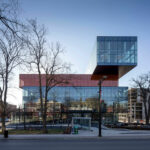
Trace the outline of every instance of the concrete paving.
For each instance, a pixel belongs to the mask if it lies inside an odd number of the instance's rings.
[[[102,134],[104,137],[113,136],[124,136],[122,137],[127,136],[150,136],[150,131],[148,130],[136,130],[122,129],[114,129],[108,128],[104,126],[102,126]],[[93,133],[90,134],[93,135],[97,136],[98,134],[98,128],[92,128]]]
[[[91,130],[79,130],[79,133],[77,134],[43,134],[21,135],[9,135],[9,139],[40,139],[63,138],[98,138],[98,128],[92,127]],[[105,138],[109,138],[113,137],[113,138],[117,137],[122,138],[127,138],[131,137],[135,139],[136,138],[150,138],[150,131],[148,130],[136,130],[120,129],[111,129],[104,126],[102,126],[102,137]],[[0,134],[0,139],[4,139],[2,134],[1,136]]]

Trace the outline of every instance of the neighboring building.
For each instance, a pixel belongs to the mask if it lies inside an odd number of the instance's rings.
[[[141,97],[139,96],[140,94],[140,90],[136,88],[131,88],[130,90],[129,88],[128,95],[128,121],[131,123],[143,123],[145,119],[144,114],[144,105],[143,105]]]
[[[92,57],[89,64],[87,71],[88,74],[77,74],[63,75],[59,74],[55,76],[69,78],[69,84],[60,84],[53,88],[49,91],[48,98],[50,100],[54,100],[62,104],[61,111],[62,113],[69,112],[73,116],[90,116],[93,118],[97,117],[92,115],[98,112],[98,97],[99,95],[98,80],[105,75],[107,75],[107,79],[102,83],[102,97],[101,99],[103,103],[103,120],[107,120],[109,122],[114,120],[114,113],[117,119],[118,113],[127,113],[128,91],[128,87],[119,87],[118,84],[119,78],[135,67],[137,64],[137,37],[124,37],[98,36],[96,40],[96,44],[94,52],[91,56]],[[38,80],[38,74],[20,74],[20,86],[23,90],[23,103],[33,102],[37,102],[39,98],[38,85],[39,87]],[[45,85],[44,80],[42,84],[44,91]],[[112,119],[106,119],[107,117]]]
[[[7,103],[6,108],[6,119],[11,119],[11,115],[14,111],[15,113],[17,109],[17,106],[12,104]],[[2,107],[3,104],[0,103],[0,121],[1,119],[2,113],[2,109],[3,105]]]
[[[126,113],[118,113],[118,122],[127,123],[128,123],[128,114]]]

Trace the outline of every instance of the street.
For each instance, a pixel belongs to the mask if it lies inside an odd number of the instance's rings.
[[[62,139],[53,138],[55,139],[39,140],[10,140],[8,139],[0,140],[0,150],[42,150],[40,149],[47,150],[149,150],[150,148],[150,139],[118,139],[105,139],[93,138],[85,139],[81,138],[77,139],[61,138]]]

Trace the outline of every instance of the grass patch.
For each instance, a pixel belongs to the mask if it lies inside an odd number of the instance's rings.
[[[13,135],[18,134],[43,134],[43,130],[20,130],[12,129],[14,130],[9,130],[8,133],[9,134]],[[64,130],[62,129],[48,129],[48,133],[46,134],[63,134],[64,132]],[[2,134],[1,132],[0,134]]]

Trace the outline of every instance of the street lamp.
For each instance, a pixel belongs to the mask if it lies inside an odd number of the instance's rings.
[[[101,137],[102,136],[101,131],[102,118],[101,105],[101,101],[100,103],[101,97],[101,87],[103,82],[107,77],[108,76],[103,76],[99,81],[98,85],[99,87],[99,101],[98,99],[99,103],[99,137]]]

